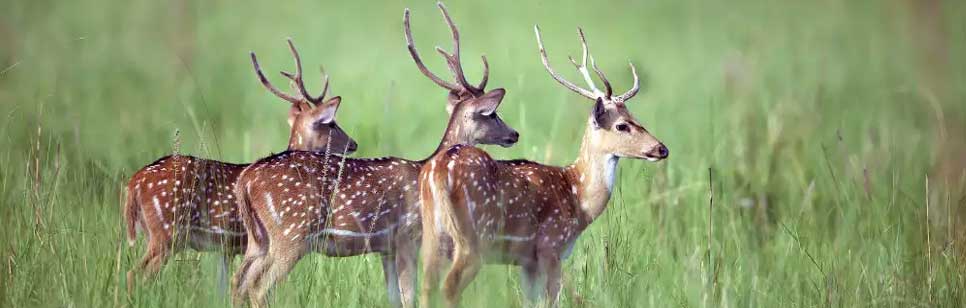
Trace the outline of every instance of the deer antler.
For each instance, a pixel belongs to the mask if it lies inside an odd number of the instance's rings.
[[[281,74],[290,79],[297,85],[297,88],[300,93],[307,101],[311,102],[315,105],[318,105],[322,103],[329,88],[329,77],[320,66],[320,70],[323,76],[324,85],[321,93],[318,97],[314,97],[309,94],[305,86],[302,71],[302,67],[299,53],[290,37],[287,41],[291,52],[295,60],[296,66],[296,73],[294,76],[288,72],[282,71]]]
[[[635,68],[634,63],[628,62],[630,68],[633,75],[633,87],[629,90],[623,94],[619,95],[620,96],[614,98],[614,102],[621,102],[621,103],[625,102],[636,95],[640,89],[640,83],[638,75]]]
[[[298,104],[302,102],[302,100],[298,98],[289,95],[281,91],[272,85],[270,81],[264,75],[257,60],[256,54],[254,52],[250,52],[251,59],[255,70],[258,77],[262,84],[271,92],[282,99],[294,104]]]
[[[489,69],[488,62],[485,56],[481,56],[484,68],[483,76],[479,85],[475,86],[471,85],[466,79],[461,66],[459,33],[457,28],[450,17],[446,8],[442,3],[436,3],[441,11],[445,20],[451,31],[453,39],[453,53],[448,53],[438,46],[436,49],[445,59],[450,70],[454,76],[456,84],[445,81],[427,69],[422,61],[415,47],[413,38],[411,33],[410,18],[410,12],[408,8],[404,12],[404,27],[407,46],[420,71],[438,85],[455,93],[464,93],[476,96],[483,94],[488,80]]]
[[[300,57],[291,39],[287,39],[289,46],[295,60],[296,68],[296,73],[295,75],[282,71],[281,74],[290,79],[294,85],[293,89],[297,89],[301,97],[292,96],[281,91],[272,84],[263,73],[254,52],[250,52],[253,65],[257,75],[262,84],[271,92],[277,96],[291,103],[296,104],[302,103],[306,101],[310,102],[315,105],[321,104],[329,88],[329,77],[323,71],[324,79],[324,88],[320,96],[316,97],[312,97],[305,88],[302,76],[302,69]]]
[[[543,45],[542,38],[539,27],[535,24],[534,29],[542,61],[546,69],[556,81],[571,90],[581,95],[594,100],[601,98],[612,101],[616,103],[621,103],[633,97],[639,90],[639,78],[637,74],[636,69],[632,63],[630,64],[632,73],[634,77],[634,87],[620,96],[614,97],[612,87],[609,81],[597,65],[592,55],[590,55],[589,50],[583,30],[578,27],[578,33],[582,46],[582,59],[579,64],[573,57],[568,57],[580,73],[590,89],[584,89],[565,79],[560,75],[554,71],[549,63],[547,53]],[[594,83],[587,68],[587,63],[588,57],[596,74],[604,84],[605,91],[603,92],[598,89]]]
[[[593,82],[589,80],[588,81],[594,91],[588,90],[581,88],[569,81],[565,79],[554,71],[549,62],[548,56],[543,44],[541,34],[538,26],[536,24],[534,27],[542,62],[545,68],[556,81],[574,92],[591,99],[595,99],[598,97],[596,89],[593,86]]]
[[[576,62],[573,57],[568,56],[569,59],[581,74],[585,81],[593,92],[599,95],[600,91],[594,83],[589,73],[587,66],[587,61],[589,57],[592,64],[599,76],[603,76],[601,72],[597,68],[596,63],[592,55],[590,55],[588,46],[582,29],[578,27],[578,34],[580,38],[582,47],[582,60],[580,64]],[[606,79],[602,77],[606,85],[609,91],[609,83]]]

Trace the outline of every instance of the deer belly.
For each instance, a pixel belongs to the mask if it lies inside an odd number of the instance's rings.
[[[532,239],[523,239],[527,237],[518,237],[514,236],[513,239],[509,239],[508,236],[503,236],[503,238],[490,241],[486,248],[483,249],[484,253],[484,261],[488,264],[500,264],[519,265],[524,264],[532,260],[535,253]]]
[[[236,232],[222,229],[216,226],[205,227],[191,226],[191,231],[188,236],[187,240],[191,248],[198,251],[220,251],[225,250],[230,251],[242,251],[245,242],[247,238],[245,233]]]
[[[374,252],[381,252],[388,251],[395,228],[395,226],[390,226],[380,230],[373,230],[366,232],[355,230],[350,230],[335,228],[326,228],[312,234],[310,234],[309,238],[315,250],[319,251],[329,256],[351,256]]]
[[[188,240],[189,244],[193,249],[201,251],[207,251],[229,249],[229,250],[243,248],[244,243],[247,239],[247,234],[239,218],[234,210],[217,206],[206,211],[196,208],[190,208],[191,212],[191,219],[189,225],[190,231]]]
[[[484,258],[487,263],[496,264],[519,264],[527,259],[532,253],[536,236],[536,231],[532,225],[532,220],[527,213],[519,214],[509,210],[503,205],[493,202],[485,203],[478,205],[468,202],[468,209],[474,224],[473,228],[483,244]]]

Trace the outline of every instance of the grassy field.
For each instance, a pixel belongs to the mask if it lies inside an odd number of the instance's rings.
[[[565,56],[579,53],[576,26],[584,27],[597,60],[620,92],[630,86],[629,59],[645,74],[644,91],[628,105],[648,129],[670,147],[671,158],[659,164],[622,160],[610,209],[582,237],[564,269],[563,305],[605,307],[961,307],[966,306],[966,63],[966,7],[962,1],[672,1],[513,1],[447,2],[463,33],[463,60],[471,81],[479,77],[478,54],[487,54],[491,65],[490,88],[503,87],[509,92],[498,112],[523,135],[514,148],[486,147],[496,156],[565,165],[574,159],[590,104],[553,82],[540,63],[531,26],[540,24],[554,66],[576,80]],[[234,162],[249,162],[284,148],[288,131],[284,119],[288,107],[257,84],[247,54],[255,50],[272,78],[282,83],[275,71],[293,68],[283,39],[293,37],[308,68],[324,65],[332,79],[332,92],[345,98],[337,121],[361,144],[357,157],[396,156],[420,160],[434,149],[445,126],[445,93],[418,73],[404,46],[402,8],[412,8],[415,40],[430,68],[442,73],[445,68],[431,46],[449,46],[448,32],[431,0],[349,4],[306,1],[282,4],[223,1],[6,1],[0,11],[0,242],[0,307],[223,306],[229,302],[218,290],[215,254],[188,252],[178,255],[155,282],[127,290],[124,274],[143,253],[143,240],[132,250],[123,243],[120,204],[124,182],[136,169],[174,150],[175,133],[180,132],[180,152]],[[370,307],[388,305],[377,257],[331,258],[315,256],[304,259],[274,295],[276,306]],[[472,307],[513,307],[523,305],[516,268],[489,265],[471,286],[462,303]]]

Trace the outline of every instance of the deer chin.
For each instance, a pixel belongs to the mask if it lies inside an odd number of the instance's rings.
[[[353,142],[347,146],[346,153],[344,154],[349,155],[354,153],[357,151],[358,147],[357,143]]]
[[[515,138],[507,138],[495,143],[498,145],[504,148],[508,148],[516,144],[518,140]]]
[[[657,162],[665,159],[669,156],[667,154],[667,150],[662,144],[658,148],[652,149],[645,152],[640,155],[640,158],[650,162]]]
[[[644,160],[650,162],[656,162],[661,160],[664,158],[655,157],[645,154],[636,155],[616,154],[614,156],[621,158],[635,159],[639,159]]]

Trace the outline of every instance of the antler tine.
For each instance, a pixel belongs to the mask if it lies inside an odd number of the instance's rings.
[[[322,86],[322,93],[317,97],[313,97],[305,87],[305,79],[302,78],[302,57],[299,57],[299,52],[295,48],[295,43],[293,43],[291,38],[288,39],[288,47],[292,52],[292,56],[295,57],[295,61],[296,71],[294,80],[298,85],[298,89],[304,98],[316,105],[321,104],[325,98],[325,94],[329,92],[329,76],[321,66],[319,66],[319,72],[322,73],[322,79],[325,85]],[[289,73],[281,72],[290,78],[293,78],[287,74]]]
[[[440,10],[443,16],[445,21],[450,28],[453,39],[453,54],[449,56],[459,60],[459,51],[460,47],[459,40],[459,33],[458,29],[455,25],[451,18],[445,5],[441,2],[437,2],[437,6]],[[437,50],[441,50],[438,46]]]
[[[592,56],[591,57],[591,64],[594,70],[597,75],[602,81],[604,83],[605,89],[605,93],[607,98],[612,98],[613,90],[611,85],[609,81],[605,76],[604,74],[599,68],[596,63],[596,62]]]
[[[481,90],[485,89],[486,86],[488,82],[489,68],[487,59],[485,55],[481,56],[483,64],[483,76],[481,81],[478,87],[477,88]]]
[[[587,67],[587,61],[589,57],[593,63],[594,62],[593,58],[590,54],[588,45],[582,28],[578,27],[578,34],[581,41],[582,49],[582,60],[579,65],[572,57],[569,57],[571,62],[574,64],[581,75],[590,88],[595,94],[599,96],[602,92],[597,88],[591,76]]]
[[[287,42],[290,50],[295,60],[296,66],[296,74],[293,76],[286,72],[282,72],[282,74],[296,82],[300,93],[305,99],[311,102],[315,105],[321,104],[328,89],[328,76],[323,73],[325,82],[324,89],[321,95],[317,97],[313,97],[307,90],[305,86],[302,71],[302,65],[300,56],[291,38],[287,38]]]
[[[458,86],[443,80],[434,74],[425,66],[420,57],[418,52],[415,47],[411,31],[410,20],[410,12],[408,8],[404,12],[404,29],[407,47],[419,70],[428,78],[438,85],[451,91],[459,91],[460,89]]]
[[[307,97],[306,100],[310,101],[317,105],[323,101],[329,89],[329,76],[324,70],[320,65],[320,72],[323,76],[322,78],[324,82],[322,93],[316,98],[311,98],[308,93],[304,92],[304,85],[299,85],[301,79],[287,72],[282,71],[281,74],[288,78],[292,81],[292,86],[293,90],[300,92],[303,96]]]
[[[324,85],[323,88],[322,92],[319,97],[320,101],[326,96],[329,89],[329,75],[327,74],[322,66],[320,66],[320,72],[323,76]]]
[[[444,59],[450,71],[454,76],[454,78],[462,89],[467,89],[466,85],[469,83],[463,78],[459,77],[464,75],[462,73],[462,68],[459,62],[458,56],[455,56],[447,52],[440,47],[436,45],[435,49]]]
[[[450,16],[446,7],[441,1],[436,3],[452,33],[453,45],[453,51],[451,54],[446,52],[439,47],[435,49],[446,58],[448,65],[453,73],[458,84],[468,91],[474,93],[482,92],[483,87],[474,87],[467,81],[461,65],[460,50],[460,39],[458,29]],[[488,64],[484,56],[483,60],[486,71],[484,79],[488,79]],[[485,82],[481,81],[481,85],[485,85]]]
[[[295,77],[297,81],[301,87],[302,81],[302,65],[301,61],[300,56],[291,38],[287,38],[286,40],[290,50],[293,56],[296,66],[296,72]]]
[[[255,70],[258,77],[260,81],[264,87],[277,96],[289,102],[294,104],[298,104],[301,100],[297,98],[284,93],[273,86],[263,73],[257,60],[257,58],[254,52],[250,52],[251,59]]]
[[[539,27],[535,24],[534,29],[542,62],[545,68],[552,77],[554,79],[559,83],[574,92],[591,99],[595,100],[599,97],[595,92],[583,89],[568,81],[554,71],[549,63],[548,56],[543,44]]]
[[[636,68],[633,63],[629,62],[629,66],[630,66],[633,77],[633,84],[632,88],[623,94],[620,95],[614,99],[617,102],[625,102],[636,95],[640,89],[640,84],[639,77],[636,71]]]

